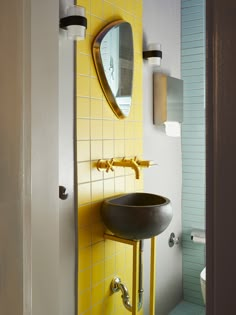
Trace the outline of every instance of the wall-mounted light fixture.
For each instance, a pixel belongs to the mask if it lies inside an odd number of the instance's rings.
[[[72,5],[67,8],[66,12],[66,16],[65,16],[60,19],[60,28],[61,28],[67,31],[67,35],[68,39],[77,40],[81,40],[85,39],[87,24],[87,20],[85,16],[85,8],[81,6],[76,5]]]
[[[168,136],[180,137],[181,133],[181,126],[180,124],[183,120],[183,80],[171,77],[159,72],[154,72],[153,76],[153,121],[156,126],[165,125],[165,131]]]
[[[153,43],[148,45],[147,51],[143,51],[143,59],[148,60],[148,63],[152,65],[160,66],[161,65],[162,53],[161,48],[161,44],[157,43]]]

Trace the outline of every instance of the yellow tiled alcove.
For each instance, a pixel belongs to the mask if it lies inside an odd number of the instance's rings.
[[[128,288],[132,297],[132,246],[103,239],[105,229],[100,217],[100,206],[104,198],[117,194],[143,190],[142,174],[140,179],[136,181],[133,169],[116,168],[115,172],[107,173],[99,172],[95,166],[96,161],[102,158],[142,156],[142,0],[78,0],[77,4],[85,7],[88,24],[86,39],[77,43],[76,52],[76,87],[77,171],[78,197],[78,315],[126,315],[131,313],[123,307],[121,293],[111,294],[110,289],[111,280],[115,276],[119,276]],[[134,42],[134,73],[132,103],[131,111],[129,117],[124,120],[118,120],[110,108],[102,92],[95,70],[92,58],[91,47],[94,38],[101,29],[108,23],[118,19],[123,19],[129,22],[132,26]]]

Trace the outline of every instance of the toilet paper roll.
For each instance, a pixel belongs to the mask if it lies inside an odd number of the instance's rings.
[[[192,241],[195,243],[205,244],[205,238],[197,237],[191,237]]]
[[[194,229],[191,233],[191,239],[193,242],[198,243],[205,244],[206,239],[205,238],[205,230],[199,229]]]

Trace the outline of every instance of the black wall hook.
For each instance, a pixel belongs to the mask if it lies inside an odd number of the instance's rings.
[[[67,193],[66,192],[66,187],[62,186],[59,186],[59,198],[62,200],[66,200],[68,198],[69,194]]]

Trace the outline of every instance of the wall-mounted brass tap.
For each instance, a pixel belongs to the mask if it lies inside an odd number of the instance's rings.
[[[140,168],[153,166],[155,164],[151,161],[147,160],[140,160],[136,157],[132,158],[129,159],[124,157],[125,158],[120,159],[116,159],[104,160],[102,159],[97,161],[97,168],[99,171],[104,170],[107,172],[112,171],[114,171],[114,167],[128,167],[132,168],[135,172],[136,179],[139,179],[140,177]]]

